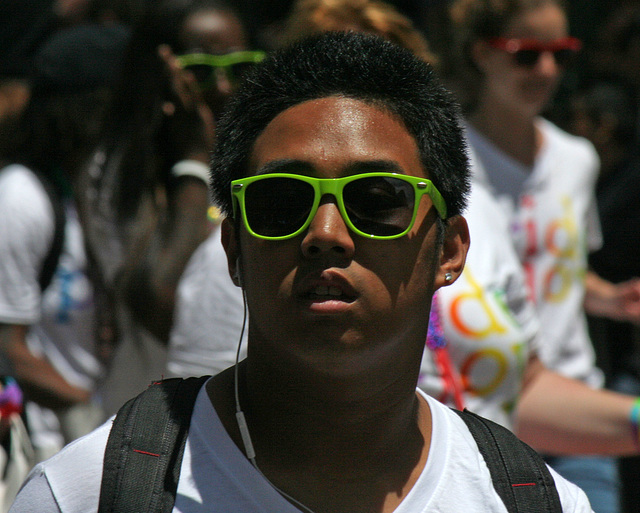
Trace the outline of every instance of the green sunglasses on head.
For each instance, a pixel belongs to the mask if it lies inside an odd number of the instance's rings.
[[[236,84],[240,79],[251,67],[265,59],[266,53],[261,51],[238,51],[222,55],[215,55],[204,53],[195,53],[182,55],[177,57],[178,61],[183,68],[193,73],[199,84],[203,87],[209,87],[215,84],[216,80],[216,72],[221,70],[225,73],[227,78],[231,83]]]
[[[401,237],[410,231],[415,221],[419,204],[423,194],[429,196],[440,217],[446,219],[446,206],[443,198],[430,180],[418,177],[386,172],[371,172],[333,179],[321,179],[297,174],[277,173],[253,176],[232,181],[231,190],[235,218],[239,207],[245,227],[252,236],[268,240],[282,240],[294,237],[308,228],[319,207],[321,199],[326,194],[334,196],[341,214],[347,226],[354,232],[364,237],[383,240]]]

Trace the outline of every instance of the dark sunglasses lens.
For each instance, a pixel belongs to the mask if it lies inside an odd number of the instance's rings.
[[[195,64],[191,65],[187,65],[184,69],[192,73],[198,83],[203,84],[210,82],[212,78],[214,72],[214,68],[208,65],[204,64]]]
[[[572,61],[576,53],[574,50],[569,49],[561,49],[554,52],[554,56],[556,63],[560,66],[568,66]]]
[[[540,51],[536,50],[528,49],[516,51],[514,55],[516,63],[522,66],[532,66],[536,64],[540,56]]]
[[[530,67],[535,65],[540,57],[541,51],[532,49],[518,50],[514,55],[516,62],[518,65]],[[564,67],[569,65],[577,52],[571,49],[565,48],[563,49],[555,50],[553,53],[557,65]]]
[[[413,214],[415,202],[415,194],[413,185],[403,180],[391,177],[367,177],[352,181],[345,186],[343,192],[343,200],[350,220],[356,228],[365,233],[378,236],[391,236],[400,234],[409,227]]]
[[[300,229],[308,217],[314,201],[315,191],[311,185],[299,180],[282,177],[274,177],[256,181],[246,187],[244,201],[248,225],[256,233],[263,236],[276,237],[289,235]]]

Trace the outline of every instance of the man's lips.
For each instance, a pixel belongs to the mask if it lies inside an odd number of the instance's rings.
[[[317,285],[311,293],[312,296],[322,296],[339,297],[343,295],[341,287],[321,285]]]
[[[342,288],[338,286],[326,285],[319,285],[307,292],[306,297],[313,300],[337,300],[350,302],[354,299],[353,296],[345,294]]]
[[[357,294],[351,285],[343,278],[334,276],[330,279],[324,279],[314,280],[308,283],[303,289],[301,297],[306,300],[310,300],[315,302],[320,301],[336,301],[351,302],[356,298]]]

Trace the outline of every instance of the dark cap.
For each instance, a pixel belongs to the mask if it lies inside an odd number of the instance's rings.
[[[51,36],[41,47],[34,58],[32,80],[34,88],[42,90],[75,91],[113,85],[118,78],[123,52],[129,38],[129,29],[122,25],[116,24],[102,25],[92,24],[77,26],[60,31]]]

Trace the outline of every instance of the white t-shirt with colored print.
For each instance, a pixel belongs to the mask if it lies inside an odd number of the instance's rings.
[[[540,117],[536,122],[543,136],[543,144],[532,168],[522,165],[497,148],[472,127],[467,127],[468,140],[473,150],[472,159],[473,179],[488,187],[508,217],[510,235],[519,257],[524,267],[526,280],[540,319],[541,330],[538,350],[541,360],[551,369],[594,386],[602,385],[602,374],[595,366],[594,352],[588,333],[583,306],[585,290],[584,278],[587,268],[587,253],[602,244],[594,194],[594,189],[599,169],[599,161],[595,150],[588,140],[570,135]]]
[[[87,273],[87,261],[82,230],[74,203],[70,199],[64,202],[66,222],[63,247],[52,279],[45,291],[41,291],[38,277],[54,236],[54,213],[51,201],[41,182],[32,171],[21,165],[14,164],[0,169],[0,323],[30,326],[26,338],[30,352],[44,358],[72,385],[93,392],[105,369],[96,356],[93,288]],[[48,454],[60,449],[64,443],[56,413],[28,401],[26,405],[32,442],[38,451]],[[94,427],[87,418],[87,429]]]
[[[432,326],[439,324],[447,344],[446,349],[451,364],[452,380],[447,380],[447,367],[433,350],[425,349],[418,386],[430,395],[452,406],[464,406],[507,427],[511,427],[513,409],[521,388],[524,367],[531,351],[536,350],[535,343],[539,326],[534,306],[528,298],[521,264],[510,242],[506,217],[494,199],[481,184],[473,185],[465,217],[469,225],[471,243],[464,271],[456,282],[437,291],[432,307],[437,311],[438,319],[431,318]],[[453,386],[459,389],[463,404],[455,404]]]
[[[76,210],[72,200],[64,203],[66,219],[64,243],[54,276],[45,291],[41,292],[38,277],[54,236],[54,215],[50,200],[39,179],[26,167],[19,165],[10,165],[0,171],[0,323],[32,326],[27,337],[30,350],[37,355],[44,354],[56,369],[70,384],[91,391],[104,370],[95,355],[93,288],[87,276],[87,262],[82,231]]]

